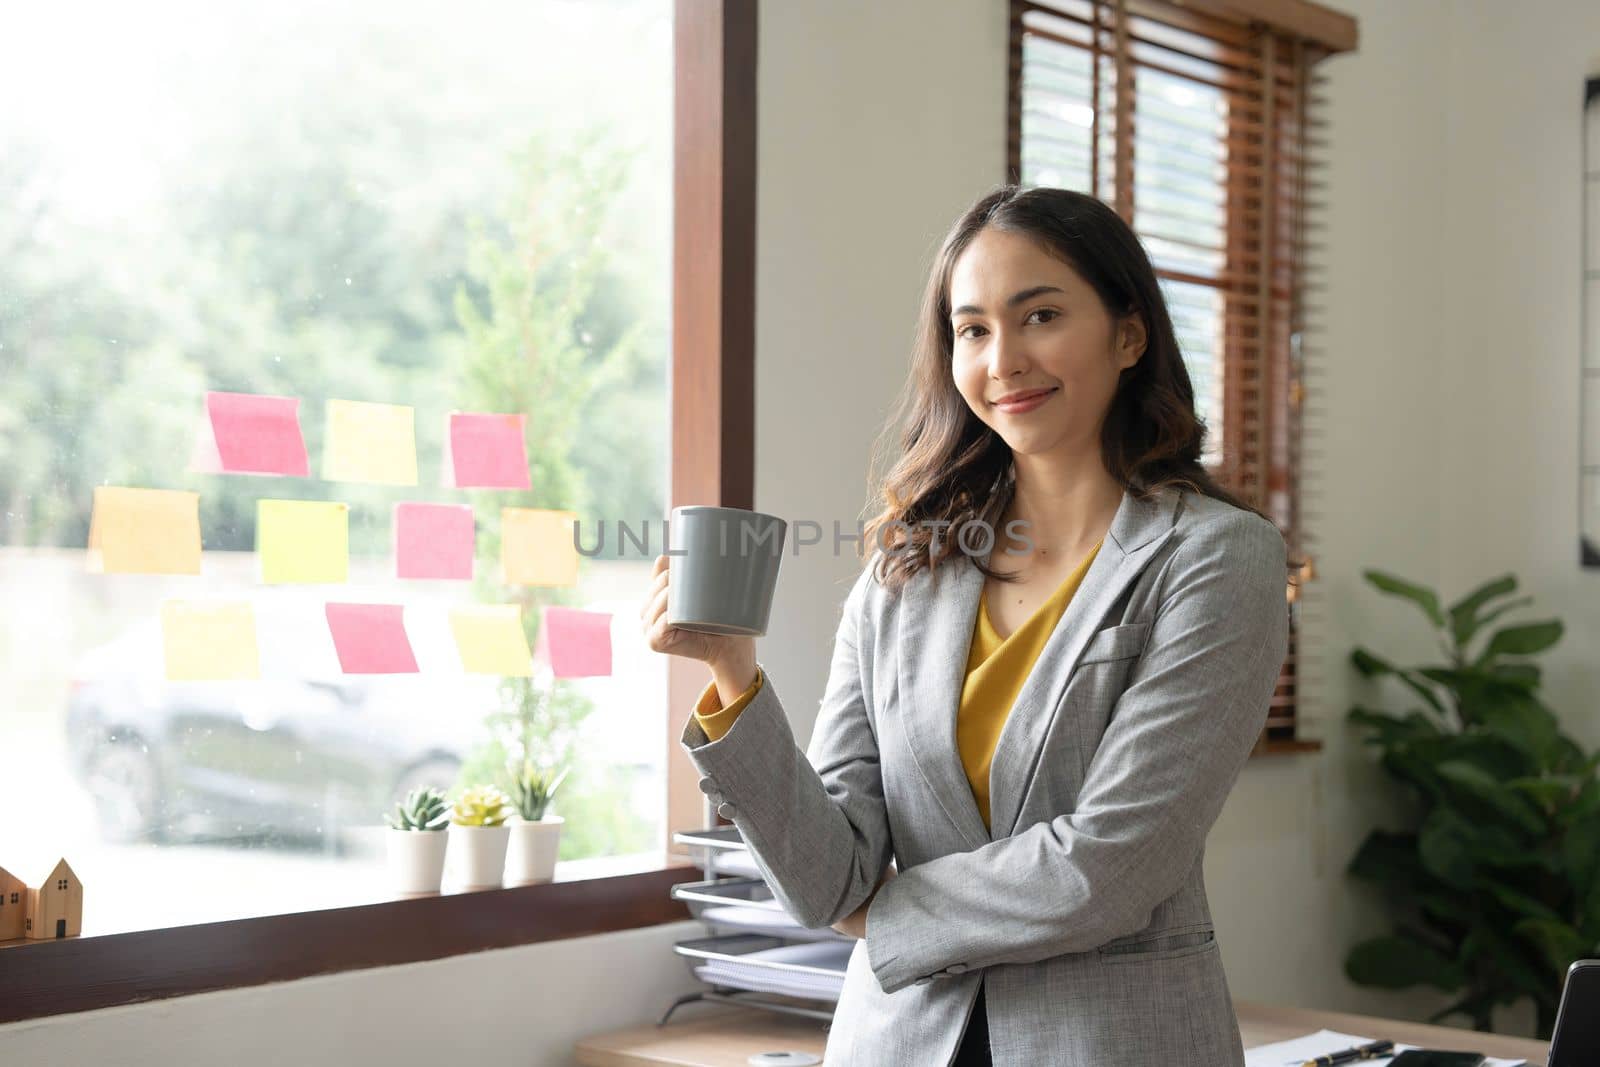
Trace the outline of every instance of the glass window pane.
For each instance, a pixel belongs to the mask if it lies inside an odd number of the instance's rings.
[[[617,518],[658,530],[666,508],[671,206],[672,42],[670,0],[202,4],[39,4],[11,21],[0,93],[18,104],[0,113],[0,190],[10,208],[0,221],[0,350],[8,391],[0,423],[0,772],[12,797],[47,798],[48,815],[20,821],[7,832],[7,867],[35,885],[63,855],[90,889],[86,934],[373,901],[388,896],[382,820],[396,796],[420,782],[456,789],[497,776],[522,734],[493,717],[520,707],[540,763],[573,766],[549,810],[564,817],[560,859],[596,863],[664,848],[665,661],[644,648],[636,616],[653,560],[616,542]],[[612,613],[610,676],[548,680],[515,703],[495,676],[465,673],[448,618],[455,607],[522,602],[531,631],[545,603]],[[95,486],[196,491],[204,549],[200,574],[90,574],[85,561]],[[309,477],[206,473],[207,391],[298,397]],[[258,502],[264,498],[348,504],[348,581],[266,585],[257,552]],[[172,599],[250,604],[261,658],[259,680],[168,681],[161,608]],[[328,476],[330,399],[411,407],[417,485],[376,484]],[[456,489],[444,479],[449,412],[524,413],[529,490]],[[572,511],[595,556],[581,558],[575,585],[506,585],[499,560],[502,507]],[[468,505],[475,519],[472,581],[396,577],[394,507],[402,502]],[[327,620],[328,603],[401,605],[416,674],[345,674]],[[364,437],[352,451],[364,464],[393,454]]]

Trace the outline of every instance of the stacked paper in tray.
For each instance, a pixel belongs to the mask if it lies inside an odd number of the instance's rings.
[[[747,877],[765,877],[763,873],[749,852],[742,849],[729,849],[717,855],[715,859],[715,867],[718,875],[739,875]]]
[[[753,952],[741,957],[740,961],[713,960],[693,969],[698,978],[713,985],[837,1001],[842,990],[845,972],[854,946],[854,939],[790,945]]]
[[[699,919],[712,925],[762,933],[789,939],[813,941],[838,940],[841,936],[830,928],[808,929],[795,920],[774,903],[735,904],[709,907],[700,912]]]

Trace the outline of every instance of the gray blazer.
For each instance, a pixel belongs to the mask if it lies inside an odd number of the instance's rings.
[[[949,1064],[983,982],[994,1064],[1088,1067],[1243,1064],[1241,1041],[1201,875],[1205,839],[1260,732],[1287,648],[1286,543],[1273,523],[1203,495],[1168,489],[1144,503],[1125,493],[1105,541],[1019,693],[998,741],[990,773],[992,830],[986,830],[960,762],[955,736],[957,709],[984,576],[959,552],[892,595],[865,569],[845,598],[826,686],[808,752],[798,748],[772,675],[723,738],[711,743],[690,714],[680,739],[718,810],[736,825],[781,905],[807,928],[829,927],[862,906],[892,859],[899,873],[873,898],[863,939],[854,946],[828,1039],[826,1063],[877,1066]]]

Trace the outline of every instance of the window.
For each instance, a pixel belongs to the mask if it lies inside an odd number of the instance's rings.
[[[0,772],[15,797],[50,797],[51,814],[8,831],[6,862],[31,886],[65,855],[88,888],[85,934],[136,930],[388,900],[381,816],[413,784],[458,788],[496,773],[508,744],[485,721],[504,705],[498,677],[464,673],[446,619],[453,606],[482,602],[564,605],[613,614],[610,675],[563,680],[544,755],[574,764],[551,809],[564,817],[560,859],[575,865],[659,861],[665,847],[666,747],[640,717],[667,706],[667,670],[637,637],[636,610],[652,561],[617,544],[615,521],[658,520],[668,509],[674,13],[669,0],[538,0],[467,4],[100,5],[87,38],[80,9],[35,5],[9,27],[14,55],[0,71],[5,97],[0,186],[12,208],[0,224],[0,346],[9,394],[0,410],[0,567],[6,583],[0,646]],[[84,566],[96,486],[197,491],[204,555],[198,575],[90,574]],[[310,460],[308,478],[204,473],[194,457],[211,391],[294,397]],[[263,498],[348,504],[348,582],[267,586],[259,574],[257,508]],[[249,603],[261,656],[260,680],[172,682],[166,675],[162,606],[174,599]],[[413,410],[418,484],[381,486],[325,476],[329,400],[405,405]],[[574,510],[590,547],[604,518],[608,539],[571,587],[509,587],[499,580],[501,507]],[[460,490],[441,485],[448,412],[523,412],[532,485],[527,492]],[[396,579],[392,554],[394,506],[410,501],[471,505],[476,522],[475,582]],[[328,602],[403,604],[417,674],[344,674],[322,611]]]
[[[1354,20],[1313,4],[1272,0],[1227,4],[1144,0],[1012,0],[1009,175],[1021,184],[1058,186],[1090,192],[1114,206],[1142,239],[1160,278],[1195,391],[1198,412],[1212,431],[1203,460],[1224,484],[1275,519],[1295,556],[1314,543],[1300,512],[1301,428],[1307,395],[1303,375],[1308,215],[1315,211],[1316,93],[1314,63],[1355,45]],[[1301,603],[1292,605],[1290,648],[1257,753],[1316,746],[1296,736]]]

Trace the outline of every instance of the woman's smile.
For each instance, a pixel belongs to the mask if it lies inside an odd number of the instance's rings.
[[[1005,403],[997,403],[995,407],[1003,413],[1015,415],[1031,412],[1043,404],[1058,391],[1059,387],[1054,387],[1047,391],[1015,402]]]

